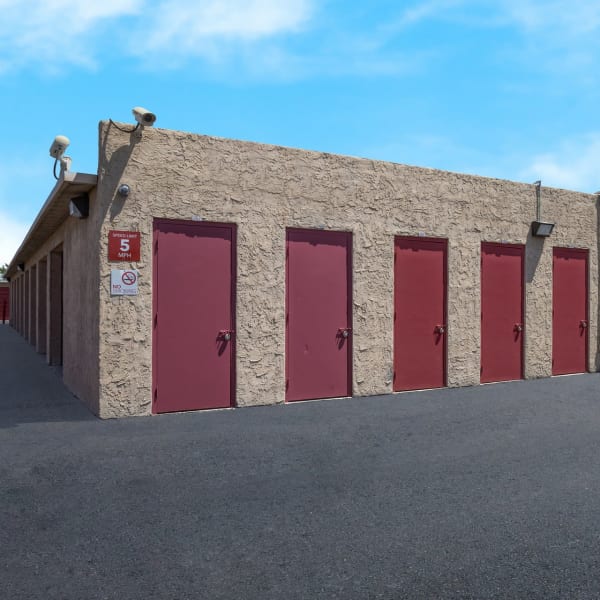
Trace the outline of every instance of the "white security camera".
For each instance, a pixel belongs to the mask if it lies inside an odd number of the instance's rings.
[[[49,152],[50,156],[58,160],[61,160],[67,148],[70,144],[70,140],[65,136],[60,135],[56,136],[50,148]]]
[[[156,115],[150,112],[146,109],[141,107],[134,107],[132,110],[133,115],[138,123],[143,126],[152,126],[156,120]]]

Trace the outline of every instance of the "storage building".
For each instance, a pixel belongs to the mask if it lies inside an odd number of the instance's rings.
[[[62,364],[65,385],[101,417],[277,403],[332,397],[367,396],[416,389],[457,386],[598,370],[598,198],[592,195],[516,182],[152,128],[127,132],[108,121],[100,123],[98,174],[63,172],[9,267],[12,306],[11,323],[53,364]],[[534,235],[539,220],[555,225],[549,237]]]

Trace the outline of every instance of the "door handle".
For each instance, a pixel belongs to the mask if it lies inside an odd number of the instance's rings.
[[[523,324],[519,323],[516,323],[514,326],[514,327],[513,331],[518,332],[522,332],[523,330]]]
[[[444,334],[446,331],[447,326],[445,325],[436,325],[434,331],[436,333],[440,335]]]
[[[232,337],[232,335],[236,332],[233,330],[220,330],[218,334],[218,339],[220,339],[226,341],[230,341]]]
[[[347,327],[343,328],[338,328],[337,332],[337,336],[340,337],[344,338],[348,338],[352,329]]]
[[[588,327],[588,323],[587,320],[581,320],[580,323],[580,327],[584,328],[584,329]]]

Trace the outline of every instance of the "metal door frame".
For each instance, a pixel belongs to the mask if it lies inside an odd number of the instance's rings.
[[[438,243],[443,246],[444,257],[443,266],[443,292],[444,296],[443,307],[443,317],[446,328],[446,332],[444,336],[443,367],[443,387],[448,387],[448,337],[449,333],[448,314],[448,261],[449,247],[448,238],[395,235],[393,240],[394,246],[394,296],[393,307],[394,311],[393,328],[393,350],[395,349],[395,342],[396,330],[395,323],[396,301],[396,240],[418,241],[422,241]],[[395,352],[393,351],[393,370],[395,368]],[[399,393],[407,390],[391,390],[395,393]],[[392,380],[392,388],[395,387]]]
[[[156,336],[157,328],[156,328],[158,277],[158,263],[157,259],[158,249],[157,244],[160,225],[181,225],[192,226],[200,230],[204,229],[223,228],[231,230],[231,250],[230,254],[231,274],[231,328],[236,332],[232,337],[230,373],[230,407],[236,407],[236,389],[237,385],[236,360],[237,337],[236,316],[237,284],[237,223],[222,223],[210,221],[199,221],[179,219],[153,218],[152,254],[152,367],[152,388],[151,397],[152,414],[160,414],[155,409],[157,394],[157,383],[156,379],[158,359],[158,348]]]
[[[352,301],[353,293],[353,231],[320,229],[318,228],[308,228],[286,227],[285,232],[286,239],[285,250],[285,340],[285,371],[284,375],[285,379],[284,385],[285,397],[285,404],[296,401],[287,401],[287,383],[289,379],[288,368],[289,370],[289,349],[288,318],[289,300],[288,296],[289,290],[289,270],[288,266],[289,254],[289,232],[324,233],[343,234],[346,239],[347,245],[347,258],[346,262],[347,276],[347,325],[351,330],[351,334],[347,339],[348,344],[347,355],[347,397],[353,397],[353,359],[354,335]]]
[[[523,327],[521,338],[521,351],[520,380],[525,379],[525,343],[528,329],[526,315],[526,306],[525,302],[526,292],[526,275],[525,270],[526,248],[526,244],[489,242],[482,241],[480,248],[480,385],[481,383],[481,367],[482,369],[481,358],[482,354],[481,349],[482,347],[481,322],[483,315],[483,303],[482,284],[484,247],[508,248],[512,249],[518,247],[521,251],[521,311]]]
[[[590,319],[589,321],[590,307],[589,280],[590,276],[589,269],[589,249],[585,248],[573,248],[558,246],[552,246],[552,253],[553,260],[552,265],[552,290],[554,291],[554,276],[555,278],[554,266],[555,250],[561,250],[576,254],[583,255],[585,260],[585,292],[586,296],[585,309],[585,319],[589,325],[586,329],[585,354],[585,368],[584,373],[589,373],[589,355],[590,337],[589,333],[590,327]],[[552,331],[554,328],[554,292],[552,296]],[[551,369],[554,370],[554,356],[552,356],[552,362]],[[552,374],[552,376],[560,376]],[[554,344],[553,351],[554,353]]]

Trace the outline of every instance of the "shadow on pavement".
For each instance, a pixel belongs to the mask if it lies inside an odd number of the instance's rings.
[[[95,416],[74,396],[65,387],[61,379],[61,370],[47,365],[43,356],[36,353],[35,349],[30,345],[9,325],[0,325],[0,428],[11,427],[24,423],[39,422],[57,422],[91,420],[96,420]]]

